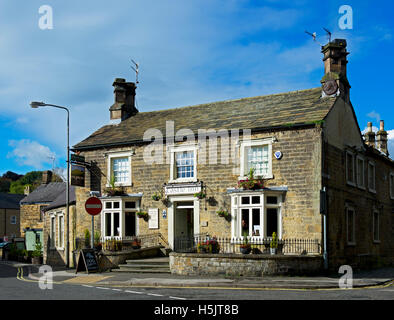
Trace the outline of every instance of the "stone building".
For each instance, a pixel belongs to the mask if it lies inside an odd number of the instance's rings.
[[[20,237],[20,205],[19,203],[24,196],[24,195],[4,193],[0,193],[0,238],[4,238],[4,236],[8,237],[9,239],[13,238]]]
[[[317,239],[321,245],[319,255],[326,249],[326,256],[331,267],[346,263],[355,264],[366,261],[392,263],[393,253],[393,230],[394,195],[393,188],[394,162],[389,157],[387,149],[387,133],[382,126],[375,144],[369,132],[363,137],[350,100],[350,86],[347,76],[347,41],[336,39],[322,48],[325,71],[319,87],[298,91],[218,102],[150,112],[138,112],[134,104],[136,84],[115,78],[114,85],[115,102],[110,108],[110,123],[73,147],[73,151],[83,156],[91,165],[85,176],[85,187],[92,191],[98,191],[104,204],[100,225],[102,236],[123,238],[160,232],[167,240],[171,248],[176,250],[177,238],[203,234],[234,239],[248,235],[251,239],[270,238],[275,231],[281,239]],[[149,213],[149,220],[139,219],[137,213],[142,211]],[[251,168],[255,187],[247,187]],[[218,215],[218,211],[229,212],[230,218],[226,219]]]

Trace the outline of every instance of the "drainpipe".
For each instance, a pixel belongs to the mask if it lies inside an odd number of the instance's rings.
[[[324,205],[322,206],[321,204],[321,208],[320,212],[323,216],[323,253],[324,269],[328,271],[328,263],[327,242],[327,214],[328,210],[327,205],[328,207],[327,194],[327,190],[325,186],[323,186],[322,191],[320,194],[320,202],[324,201]],[[321,136],[322,156],[321,177],[322,185],[324,185],[324,173],[325,155],[324,136],[324,132],[322,127]],[[324,196],[324,199],[321,198]]]
[[[4,209],[4,237],[6,234],[6,232],[7,228],[6,230],[7,220],[7,209]]]

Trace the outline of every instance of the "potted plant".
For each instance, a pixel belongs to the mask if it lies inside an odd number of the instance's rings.
[[[216,237],[214,237],[206,241],[205,245],[206,249],[207,252],[212,253],[219,253],[220,247],[219,243],[218,242]]]
[[[90,248],[90,231],[87,229],[85,229],[84,234],[84,242],[85,248]]]
[[[32,253],[32,264],[41,264],[42,260],[42,245],[40,241],[37,241],[35,247],[35,248]]]
[[[110,187],[106,188],[105,191],[106,192],[108,196],[119,196],[124,194],[123,188],[121,187],[116,187],[115,177],[112,174],[109,182]]]
[[[203,242],[198,242],[197,247],[197,253],[206,253],[207,249],[205,241]]]
[[[249,172],[248,177],[244,180],[240,180],[238,183],[238,187],[239,187],[246,190],[256,190],[263,189],[264,187],[264,180],[262,179],[255,178],[254,175],[255,169],[253,168],[251,168]]]
[[[244,240],[243,244],[240,245],[240,250],[242,254],[249,254],[251,251],[251,246],[249,242],[248,241],[248,237],[244,236]]]
[[[272,238],[270,244],[270,251],[271,255],[275,255],[277,252],[278,245],[278,241],[277,234],[274,232],[273,231]]]
[[[206,198],[206,194],[202,191],[201,192],[195,193],[194,196],[195,197],[199,199],[203,199]]]
[[[136,237],[134,238],[133,239],[131,245],[133,249],[140,249],[141,247],[141,240]]]
[[[94,247],[97,251],[101,251],[102,249],[102,244],[100,240],[101,236],[100,237],[100,232],[98,231],[96,231],[94,235]]]

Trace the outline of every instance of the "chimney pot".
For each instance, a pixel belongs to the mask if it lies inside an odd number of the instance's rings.
[[[384,130],[384,120],[380,120],[380,129],[377,133],[376,135],[377,137],[377,149],[379,150],[387,156],[389,156],[388,147],[388,135],[387,131]]]
[[[119,120],[123,121],[138,113],[138,111],[135,106],[135,93],[136,87],[135,83],[131,82],[126,82],[125,78],[116,78],[113,84],[114,90],[115,99],[114,103],[110,108],[110,120]]]
[[[384,131],[384,120],[380,120],[380,130],[383,131]]]
[[[42,184],[49,184],[52,180],[52,172],[49,170],[42,172]]]

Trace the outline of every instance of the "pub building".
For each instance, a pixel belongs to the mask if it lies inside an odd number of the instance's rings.
[[[102,127],[72,148],[90,164],[85,173],[85,190],[97,193],[102,201],[103,209],[97,221],[103,240],[115,238],[122,241],[135,237],[159,233],[173,252],[179,250],[177,239],[207,234],[210,238],[227,239],[226,244],[235,243],[237,239],[270,240],[275,232],[281,242],[289,239],[318,241],[315,248],[292,253],[325,255],[325,262],[331,267],[347,263],[357,263],[364,259],[392,262],[393,254],[394,162],[389,158],[386,133],[383,122],[376,138],[369,130],[364,136],[361,132],[350,97],[350,86],[347,76],[347,40],[337,39],[322,47],[325,72],[320,84],[311,89],[139,113],[135,105],[136,84],[117,77],[113,83],[115,100],[110,109],[110,123]],[[141,212],[148,213],[149,219],[139,218]]]

